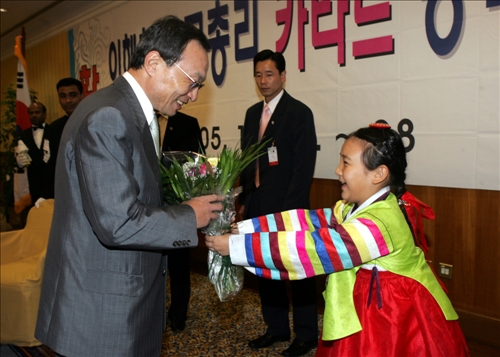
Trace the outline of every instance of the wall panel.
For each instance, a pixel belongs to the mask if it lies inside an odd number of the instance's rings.
[[[39,45],[33,47],[27,50],[27,63],[29,70],[29,85],[39,93],[39,101],[43,103],[47,108],[47,122],[49,123],[62,116],[64,112],[59,105],[56,87],[57,82],[62,78],[70,76],[70,67],[68,55],[69,51],[69,47],[67,37],[67,33],[62,33],[54,37]]]
[[[27,49],[25,54],[28,70],[28,84],[30,88],[38,92],[38,101],[42,102],[47,108],[47,124],[65,114],[59,104],[57,95],[56,86],[57,82],[62,78],[70,76],[70,67],[68,55],[69,51],[69,47],[67,37],[67,32],[61,34],[51,38],[44,42]],[[3,93],[8,85],[16,83],[17,61],[17,57],[11,57],[1,62],[1,83],[2,101],[4,97]],[[2,115],[4,110],[2,106]]]

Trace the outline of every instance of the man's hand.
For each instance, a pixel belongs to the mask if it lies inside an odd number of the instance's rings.
[[[35,207],[38,208],[40,208],[40,204],[47,199],[40,197],[35,203]]]
[[[230,234],[226,234],[222,236],[206,236],[205,239],[206,245],[209,250],[214,251],[218,253],[223,256],[227,256],[230,254],[229,247],[229,238]]]
[[[206,227],[209,223],[211,219],[217,219],[217,212],[223,210],[222,202],[224,197],[215,195],[211,195],[196,197],[182,203],[190,206],[195,210],[196,218],[197,228],[201,228]]]
[[[17,165],[21,168],[25,167],[29,162],[28,155],[23,153],[21,153],[17,155],[16,158]]]

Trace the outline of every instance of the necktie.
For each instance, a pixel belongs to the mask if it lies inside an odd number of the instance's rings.
[[[270,116],[271,116],[270,109],[268,105],[269,104],[265,104],[261,117],[259,130],[259,134],[258,138],[260,142],[267,126],[269,122]]]
[[[261,140],[269,121],[271,115],[270,110],[268,104],[265,104],[261,117],[258,137],[259,141]],[[260,176],[259,163],[259,159],[257,159],[256,164],[255,186],[258,187],[260,186]]]
[[[160,148],[159,129],[158,122],[155,114],[149,126],[154,143],[156,152],[158,157],[160,157],[160,152],[161,154]]]
[[[45,128],[41,125],[42,126],[37,126],[33,125],[32,127],[33,131],[36,131],[38,129],[43,129]]]

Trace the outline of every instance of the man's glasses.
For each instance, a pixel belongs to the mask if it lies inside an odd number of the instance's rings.
[[[191,91],[197,88],[200,89],[204,86],[204,84],[200,82],[195,81],[189,74],[187,74],[175,61],[174,65],[191,80],[192,83],[191,84],[189,87],[189,91]]]

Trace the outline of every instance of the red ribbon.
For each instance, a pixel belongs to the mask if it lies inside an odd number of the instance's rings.
[[[427,257],[427,255],[429,248],[425,236],[423,226],[423,218],[431,220],[435,220],[435,214],[431,207],[422,202],[410,193],[407,191],[401,196],[401,200],[407,214],[409,220],[416,245],[421,248],[424,253],[425,258],[441,286],[445,292],[448,292],[445,286],[439,278],[434,270]]]
[[[423,251],[427,258],[428,246],[424,233],[423,224],[423,218],[431,220],[435,220],[435,214],[431,207],[419,200],[417,198],[407,191],[401,197],[401,199],[410,222],[414,238],[417,246],[419,246]]]

